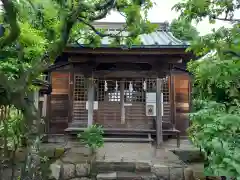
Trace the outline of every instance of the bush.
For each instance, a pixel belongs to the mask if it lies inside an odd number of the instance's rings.
[[[78,137],[82,143],[86,144],[87,146],[93,150],[95,150],[103,146],[104,143],[103,138],[103,132],[104,134],[102,127],[98,125],[93,125],[89,127],[85,130],[85,131],[78,134]]]

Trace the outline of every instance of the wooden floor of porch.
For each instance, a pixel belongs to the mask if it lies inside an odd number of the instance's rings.
[[[103,128],[104,134],[104,140],[108,142],[154,142],[156,137],[156,130],[154,129],[136,129],[124,128],[126,129],[120,128]],[[164,129],[162,130],[162,134],[163,138],[168,138],[170,135],[171,137],[175,136],[177,140],[176,143],[178,148],[180,145],[180,131],[174,128],[170,128],[172,129]],[[69,128],[65,129],[65,132],[71,135],[75,135],[87,129],[88,128],[72,127],[67,127]]]

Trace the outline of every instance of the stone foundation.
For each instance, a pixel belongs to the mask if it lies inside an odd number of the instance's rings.
[[[50,170],[51,168],[51,179],[60,180],[134,180],[174,180],[179,180],[184,178],[184,172],[186,167],[182,165],[177,157],[171,152],[163,150],[160,150],[154,153],[155,149],[150,146],[142,144],[113,144],[115,143],[107,144],[106,142],[104,149],[99,150],[97,154],[92,152],[78,142],[70,142],[65,146],[59,147],[55,144],[43,144],[41,150],[42,156],[47,156],[51,161]],[[19,161],[23,161],[26,154],[23,151],[19,157]],[[8,180],[7,178],[2,180]]]

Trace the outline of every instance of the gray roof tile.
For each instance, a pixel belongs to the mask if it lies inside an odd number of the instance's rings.
[[[149,34],[143,34],[139,36],[141,41],[141,47],[153,47],[151,46],[158,47],[171,47],[175,46],[180,47],[184,46],[184,47],[189,45],[189,43],[180,40],[173,36],[173,35],[169,30],[168,24],[164,23],[156,23],[158,24],[160,28],[156,31]],[[120,29],[123,25],[123,23],[99,23],[95,24],[95,27],[99,28],[112,29]],[[104,37],[101,41],[102,46],[106,46],[110,45],[111,41],[109,37]],[[126,32],[122,32],[123,37],[124,36],[127,36],[128,32],[124,31]],[[79,42],[79,44],[85,45],[84,44]]]

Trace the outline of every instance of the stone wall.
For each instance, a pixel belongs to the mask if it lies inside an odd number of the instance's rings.
[[[64,163],[59,160],[58,161],[51,165],[52,177],[58,180],[89,180],[91,179],[90,174],[90,164],[88,163],[83,163],[79,164],[75,163],[69,164]]]

